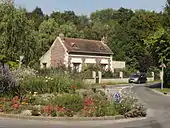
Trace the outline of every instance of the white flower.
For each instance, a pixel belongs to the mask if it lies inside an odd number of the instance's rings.
[[[38,94],[38,92],[34,92],[34,94]]]

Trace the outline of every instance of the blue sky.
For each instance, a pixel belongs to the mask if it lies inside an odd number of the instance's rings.
[[[49,14],[53,11],[57,11],[72,10],[76,12],[76,14],[84,14],[88,15],[96,10],[98,10],[106,8],[110,8],[117,9],[121,7],[133,9],[133,10],[138,9],[144,9],[158,11],[162,11],[164,6],[166,2],[166,0],[15,0],[15,4],[17,5],[21,5],[23,7],[27,8],[28,11],[32,11],[36,6],[41,7],[44,13]]]

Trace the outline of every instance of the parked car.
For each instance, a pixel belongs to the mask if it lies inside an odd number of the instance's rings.
[[[146,73],[135,73],[137,74],[132,74],[129,78],[129,83],[137,83],[135,84],[146,83],[147,82],[147,78],[145,74]]]

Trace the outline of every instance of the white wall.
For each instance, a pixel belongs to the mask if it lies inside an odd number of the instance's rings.
[[[86,64],[96,64],[96,59],[92,58],[86,58],[85,61]]]
[[[51,65],[51,50],[47,51],[44,55],[45,56],[42,56],[41,60],[40,58],[40,68],[43,68],[43,63],[46,63],[46,67],[49,68]]]
[[[95,82],[95,79],[86,79],[83,81],[87,84],[95,84],[96,80]]]
[[[101,83],[128,83],[128,78],[122,78],[124,79],[117,78],[113,78],[115,79],[103,79],[102,78]]]
[[[113,70],[114,69],[121,69],[125,68],[125,64],[126,66],[125,61],[112,61]]]

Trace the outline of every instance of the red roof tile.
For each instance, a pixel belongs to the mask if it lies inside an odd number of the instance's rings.
[[[108,46],[100,41],[94,40],[81,39],[77,38],[64,38],[64,44],[68,51],[68,53],[86,53],[97,54],[112,55],[113,53]]]

